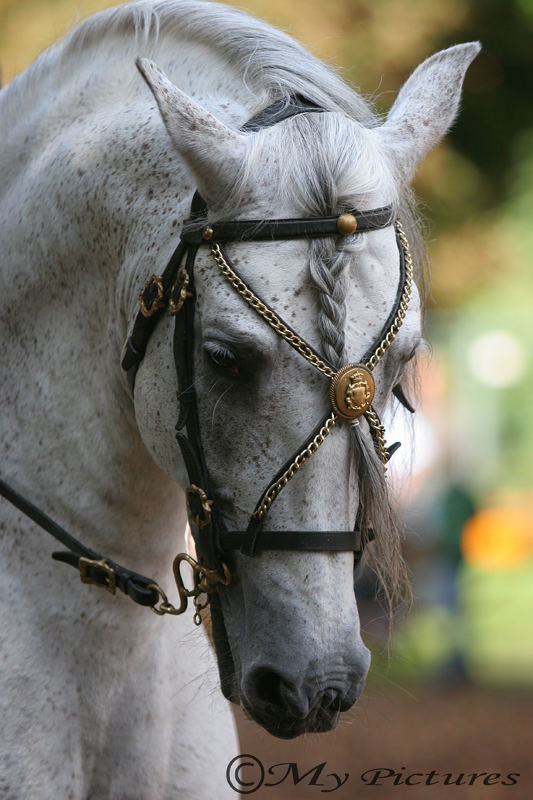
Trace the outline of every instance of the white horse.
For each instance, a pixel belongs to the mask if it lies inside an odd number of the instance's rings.
[[[382,125],[359,96],[285,34],[228,7],[195,0],[147,0],[100,13],[79,26],[0,92],[0,224],[2,248],[2,477],[91,548],[156,580],[170,592],[173,556],[184,547],[186,474],[173,432],[179,411],[170,316],[159,320],[136,378],[134,401],[119,362],[138,307],[137,295],[152,272],[160,274],[174,249],[195,187],[208,203],[210,220],[318,216],[391,204],[405,220],[405,192],[419,162],[444,134],[456,115],[464,73],[480,47],[475,43],[455,46],[428,59],[411,75]],[[214,682],[214,660],[205,635],[191,624],[191,616],[158,617],[123,597],[80,584],[74,572],[50,560],[53,540],[2,499],[2,646],[0,795],[5,798],[197,798],[225,796],[225,765],[238,751],[231,708]],[[219,592],[231,653],[219,653],[224,693],[278,737],[331,728],[361,693],[370,659],[361,638],[353,586],[353,552],[269,552],[252,557],[234,554],[231,583]],[[242,530],[266,481],[298,446],[323,414],[328,395],[323,379],[233,291],[204,247],[196,260],[196,387],[203,440],[214,491],[230,525]],[[336,363],[357,362],[386,320],[398,286],[398,254],[393,225],[369,233],[309,243],[304,239],[230,244],[231,255],[248,282],[309,342]],[[338,426],[278,497],[270,513],[271,530],[353,529],[363,471],[376,483],[380,469],[364,421],[357,430],[360,466],[354,469],[348,424]],[[420,338],[419,295],[414,289],[403,327],[375,372],[377,412],[381,412]],[[240,133],[241,126],[261,108],[298,92],[328,113],[303,113],[255,133]],[[384,578],[400,570],[396,532],[379,527],[380,509],[373,510],[376,539],[368,548]],[[136,55],[155,60],[169,78],[145,59],[142,80],[134,64]]]

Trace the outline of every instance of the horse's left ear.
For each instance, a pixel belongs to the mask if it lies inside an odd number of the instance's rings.
[[[137,58],[136,65],[155,98],[165,126],[173,143],[193,173],[198,189],[212,210],[225,197],[233,184],[245,154],[246,138],[243,134],[229,128],[220,120],[173,84],[155,63],[145,58]]]
[[[403,86],[388,115],[386,122],[375,131],[391,157],[395,169],[400,180],[405,183],[410,182],[420,162],[446,133],[452,124],[458,111],[462,85],[467,68],[482,48],[479,42],[472,42],[454,46],[437,53],[419,65]]]

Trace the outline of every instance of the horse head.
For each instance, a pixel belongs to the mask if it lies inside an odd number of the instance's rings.
[[[406,191],[419,163],[453,123],[466,68],[480,49],[475,42],[448,48],[424,62],[405,83],[383,124],[368,128],[340,111],[307,107],[273,124],[238,131],[171,83],[156,65],[144,59],[137,64],[161,111],[172,156],[183,161],[204,201],[201,226],[195,216],[183,229],[195,243],[193,300],[183,300],[194,304],[189,371],[193,385],[178,383],[175,347],[149,348],[135,379],[135,412],[142,437],[158,464],[184,488],[192,482],[176,449],[172,426],[160,422],[177,391],[183,416],[188,394],[194,388],[194,411],[220,530],[241,532],[245,547],[228,547],[222,557],[231,579],[212,596],[213,629],[223,692],[275,736],[292,737],[307,731],[328,731],[361,694],[371,659],[361,637],[353,575],[355,547],[332,548],[302,544],[331,531],[353,532],[356,527],[392,604],[403,576],[399,538],[386,490],[385,464],[388,458],[380,419],[421,339],[420,295],[415,282],[405,295],[405,263],[410,263],[407,239],[415,235],[406,206]],[[339,219],[335,233],[263,237],[246,222],[255,219],[259,230],[273,220],[320,220]],[[228,221],[243,223],[246,235],[230,238],[217,251],[217,235]],[[260,547],[264,530],[279,541],[284,534],[294,547]],[[334,394],[346,365],[356,365],[360,373],[349,372],[339,396]]]

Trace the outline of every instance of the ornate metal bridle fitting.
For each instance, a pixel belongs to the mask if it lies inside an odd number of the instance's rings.
[[[163,281],[161,277],[157,275],[152,275],[146,282],[144,287],[138,298],[141,313],[146,318],[151,317],[165,305]]]
[[[191,292],[188,291],[188,287],[190,282],[190,277],[187,271],[184,267],[180,267],[175,280],[170,288],[168,308],[169,308],[169,314],[172,316],[176,315],[180,311],[187,299],[193,296]]]
[[[207,606],[207,601],[202,603],[199,597],[203,594],[207,595],[217,593],[219,585],[228,586],[231,579],[229,570],[226,564],[222,562],[222,574],[216,570],[205,567],[197,562],[193,557],[186,553],[180,553],[175,558],[173,564],[173,571],[177,587],[180,603],[177,607],[170,603],[163,589],[155,581],[147,586],[157,592],[160,602],[159,606],[151,606],[151,610],[158,616],[167,615],[181,615],[186,611],[189,598],[193,598],[195,609],[193,620],[196,625],[200,625],[202,621],[200,611]],[[193,575],[192,589],[186,588],[181,573],[181,566],[184,561],[191,567]]]
[[[374,379],[370,371],[361,365],[348,364],[341,368],[334,376],[330,385],[330,401],[334,412],[344,419],[349,420],[354,420],[362,415],[370,409],[374,397],[375,389]]]
[[[186,501],[190,517],[198,528],[203,528],[208,526],[211,521],[211,508],[213,504],[213,500],[209,500],[205,491],[192,483],[186,490]]]
[[[228,586],[232,577],[226,564],[222,563],[222,574],[215,569],[204,567],[188,554],[180,553],[175,558],[173,564],[173,570],[180,600],[180,607],[173,613],[180,614],[187,609],[188,598],[194,598],[195,612],[193,620],[196,625],[200,625],[202,621],[200,611],[207,606],[207,601],[203,603],[199,599],[202,594],[208,595],[216,593],[219,585]],[[183,562],[189,564],[193,573],[193,589],[186,589],[181,573],[181,566]]]

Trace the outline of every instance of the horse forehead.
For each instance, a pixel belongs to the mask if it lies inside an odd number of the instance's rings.
[[[302,240],[272,242],[230,243],[224,247],[232,261],[251,289],[270,305],[289,323],[303,326],[312,339],[316,326],[316,311],[317,307],[315,290],[309,274],[309,244]],[[255,311],[249,308],[237,292],[221,274],[211,254],[206,251],[200,255],[199,278],[199,301],[206,304],[201,316],[212,317],[221,311],[225,312],[225,319],[230,319],[232,315],[259,318]]]
[[[349,261],[346,279],[346,323],[345,336],[347,349],[355,359],[359,354],[359,350],[368,346],[379,333],[393,308],[400,282],[400,255],[393,225],[384,229],[365,233],[360,238],[357,251]]]
[[[226,248],[235,265],[251,288],[315,347],[321,348],[318,324],[319,302],[318,293],[309,272],[309,243],[303,240],[273,242],[229,243]],[[349,255],[344,279],[345,287],[346,323],[345,334],[347,350],[356,358],[378,334],[393,307],[400,279],[399,266],[399,254],[394,229],[391,225],[388,229],[361,234],[357,251]],[[199,299],[202,309],[202,317],[206,323],[213,323],[221,328],[235,328],[239,331],[248,324],[269,327],[245,302],[219,271],[209,251],[203,251],[199,257]]]

